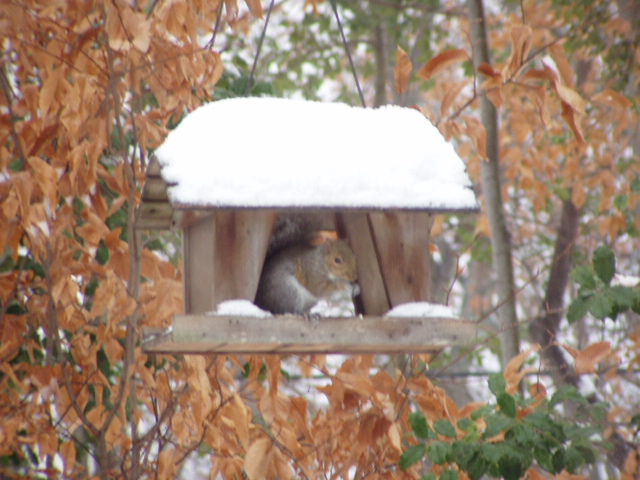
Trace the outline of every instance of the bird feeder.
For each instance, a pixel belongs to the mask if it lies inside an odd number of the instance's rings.
[[[168,353],[366,353],[402,353],[440,350],[448,345],[471,344],[475,339],[475,323],[441,315],[423,315],[420,306],[429,303],[430,228],[435,214],[478,212],[478,204],[462,161],[422,112],[393,105],[370,110],[339,104],[268,98],[240,98],[209,103],[188,114],[151,157],[136,221],[138,229],[177,229],[183,232],[185,315],[175,315],[171,330],[144,329],[144,351]],[[242,314],[210,315],[221,302],[232,300],[254,301],[273,227],[279,214],[314,215],[348,241],[356,256],[360,289],[357,317],[312,320],[294,315],[263,317]],[[406,303],[414,307],[399,317],[385,315],[391,310]]]

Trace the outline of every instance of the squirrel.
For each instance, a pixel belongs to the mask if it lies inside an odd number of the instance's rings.
[[[278,220],[275,227],[259,283],[255,301],[257,306],[274,314],[296,314],[307,315],[320,299],[333,299],[344,295],[355,296],[359,293],[355,255],[346,241],[335,238],[317,229],[313,222],[306,218],[294,214]]]

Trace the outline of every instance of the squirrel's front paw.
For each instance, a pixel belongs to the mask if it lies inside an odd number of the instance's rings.
[[[315,323],[319,321],[322,317],[323,316],[316,312],[313,313],[309,312],[303,314],[303,317],[307,320],[313,323]]]

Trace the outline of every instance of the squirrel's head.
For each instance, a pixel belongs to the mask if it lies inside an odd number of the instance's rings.
[[[343,240],[326,240],[322,246],[324,252],[326,263],[331,273],[335,278],[343,280],[347,282],[355,282],[357,279],[357,269],[355,255],[349,245]]]

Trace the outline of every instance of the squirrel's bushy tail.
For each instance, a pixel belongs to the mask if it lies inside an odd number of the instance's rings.
[[[318,246],[328,239],[336,239],[335,225],[326,215],[310,213],[290,213],[279,215],[276,220],[267,253],[267,257],[271,257],[280,251],[291,246],[296,245]]]

